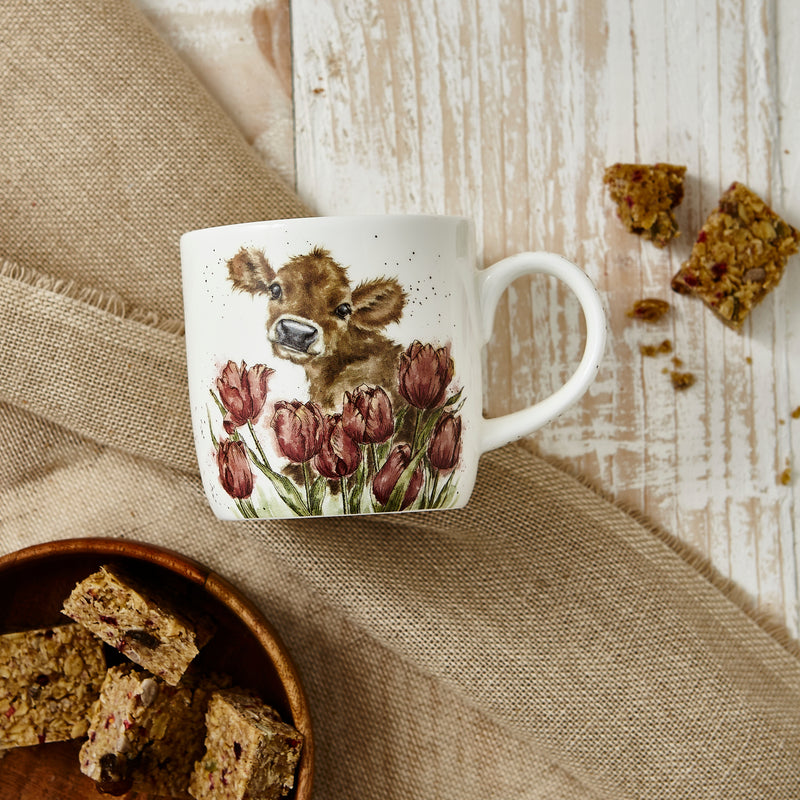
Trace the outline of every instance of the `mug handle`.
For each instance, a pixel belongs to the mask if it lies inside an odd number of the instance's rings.
[[[552,394],[527,408],[495,418],[482,418],[479,452],[484,453],[516,440],[540,428],[565,410],[583,395],[596,377],[606,342],[607,324],[601,300],[593,283],[581,269],[561,256],[546,252],[524,252],[506,258],[475,274],[483,328],[483,343],[487,344],[491,337],[497,303],[509,285],[519,277],[530,274],[545,274],[557,278],[567,285],[576,296],[584,313],[586,325],[586,338],[584,351],[581,361],[567,382]]]

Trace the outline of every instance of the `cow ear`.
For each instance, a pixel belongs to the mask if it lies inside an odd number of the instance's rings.
[[[352,325],[364,330],[379,330],[391,323],[400,321],[407,296],[397,280],[393,278],[380,278],[369,281],[363,282],[353,289],[351,297],[352,301],[352,315],[350,321]]]
[[[264,294],[268,292],[268,288],[276,276],[262,250],[249,250],[243,248],[227,262],[229,277],[235,289],[255,294]]]

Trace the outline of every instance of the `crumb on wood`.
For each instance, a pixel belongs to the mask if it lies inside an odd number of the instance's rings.
[[[680,357],[676,356],[671,359],[671,360],[676,369],[680,369],[684,364],[683,360]]]
[[[672,353],[672,340],[666,339],[657,345],[650,345],[640,344],[640,351],[643,356],[650,357],[654,357],[658,355]]]
[[[791,413],[792,420],[793,419],[800,419],[800,406],[797,406]]]
[[[641,320],[647,322],[658,322],[668,311],[670,306],[667,301],[657,298],[645,298],[635,302],[631,308],[627,313],[628,317]]]
[[[791,472],[791,468],[787,467],[779,474],[778,479],[780,484],[785,486],[790,484],[792,477]]]
[[[674,390],[684,390],[692,386],[695,382],[695,377],[693,373],[687,372],[680,372],[674,370],[670,372],[670,376]]]

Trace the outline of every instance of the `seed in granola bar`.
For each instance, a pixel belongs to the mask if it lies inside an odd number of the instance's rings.
[[[689,258],[672,279],[671,286],[675,292],[697,296],[729,327],[739,330],[750,311],[780,282],[787,260],[800,249],[800,232],[784,221],[757,195],[742,183],[734,182],[721,197],[717,206],[707,218],[696,240]]]
[[[680,233],[673,211],[683,198],[683,179],[687,167],[664,163],[648,164],[636,164],[616,163],[605,170],[603,181],[608,186],[611,199],[617,204],[617,216],[627,230],[653,242],[657,247],[662,248]]]
[[[673,387],[676,390],[684,390],[692,386],[695,382],[695,377],[693,373],[687,372],[681,372],[674,370],[670,372],[670,376]]]
[[[664,300],[656,298],[645,298],[635,302],[631,308],[627,313],[628,317],[641,320],[647,322],[658,322],[669,310],[670,306],[668,302]]]
[[[767,276],[766,270],[762,267],[757,267],[755,268],[751,268],[746,271],[743,276],[743,280],[746,282],[752,282],[763,283]]]
[[[149,678],[142,681],[141,688],[141,694],[136,697],[140,697],[140,702],[146,707],[151,706],[159,692],[159,686],[156,680],[151,678]]]

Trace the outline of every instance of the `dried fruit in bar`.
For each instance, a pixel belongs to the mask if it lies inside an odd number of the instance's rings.
[[[683,179],[687,167],[664,163],[648,164],[616,163],[605,170],[603,179],[609,190],[610,196],[617,206],[617,216],[627,230],[653,242],[657,247],[662,248],[680,233],[673,210],[684,199]]]
[[[752,309],[779,283],[789,257],[796,253],[800,244],[800,232],[780,218],[760,197],[742,183],[734,182],[721,197],[717,206],[707,218],[693,247],[690,257],[672,279],[673,291],[698,297],[729,327],[738,330]]]

